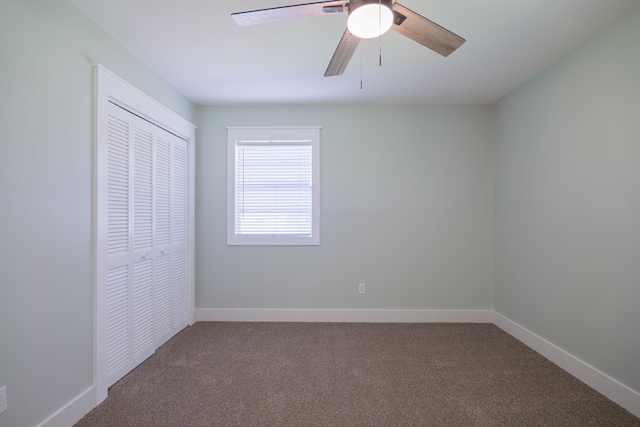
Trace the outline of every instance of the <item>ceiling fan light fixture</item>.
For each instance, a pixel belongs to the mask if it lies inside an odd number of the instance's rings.
[[[365,39],[378,37],[386,32],[391,28],[393,21],[393,13],[391,8],[393,0],[351,0],[347,6],[349,14],[347,22],[348,29],[354,36]]]

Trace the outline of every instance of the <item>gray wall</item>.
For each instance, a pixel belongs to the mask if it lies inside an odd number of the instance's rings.
[[[494,152],[494,214],[495,234],[494,309],[640,393],[640,143],[640,8],[633,13],[515,91],[497,104]]]
[[[189,120],[193,120],[193,105],[107,35],[66,0],[1,0],[0,7],[0,126],[2,133],[0,144],[0,367],[0,384],[8,387],[8,411],[0,415],[0,427],[35,426],[61,408],[93,384],[92,155],[93,74],[91,61],[99,61]]]
[[[0,427],[35,426],[93,385],[92,198],[92,131],[93,85],[91,61],[98,61],[199,126],[197,156],[197,306],[204,308],[393,308],[490,309],[494,309],[640,392],[639,348],[640,302],[640,167],[640,49],[640,10],[635,12],[505,98],[496,106],[398,107],[371,106],[193,107],[189,102],[65,0],[1,0],[0,5],[0,201],[0,386],[7,384],[10,410],[0,416]],[[322,125],[322,244],[318,248],[226,247],[226,129],[230,125]],[[358,281],[368,284],[366,295],[357,295]]]
[[[491,163],[492,122],[490,106],[463,106],[433,107],[333,106],[231,107],[197,107],[196,119],[198,124],[196,211],[196,307],[201,308],[361,308],[424,309],[490,309],[492,276]],[[244,126],[321,125],[321,245],[317,247],[226,247],[226,126]],[[357,282],[367,283],[366,295],[357,295]]]

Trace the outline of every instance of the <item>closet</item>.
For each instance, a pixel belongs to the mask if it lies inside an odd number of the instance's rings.
[[[157,348],[193,321],[193,145],[194,127],[102,67],[97,66],[97,91],[95,236],[96,242],[96,404],[105,399],[109,387],[154,353]],[[163,127],[163,120],[171,125]]]

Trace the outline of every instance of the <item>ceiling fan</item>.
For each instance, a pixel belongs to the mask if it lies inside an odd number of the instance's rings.
[[[347,27],[337,47],[325,73],[324,77],[341,75],[346,68],[361,39],[378,37],[390,29],[392,29],[405,36],[446,57],[463,44],[465,39],[448,30],[392,0],[350,0],[336,1],[331,0],[231,13],[231,15],[238,25],[246,26],[299,18],[326,15],[348,12]]]

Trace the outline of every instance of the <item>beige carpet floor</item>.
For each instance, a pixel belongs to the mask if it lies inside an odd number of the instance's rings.
[[[365,324],[311,323],[233,323],[199,322],[178,334],[151,357],[109,389],[109,398],[77,423],[76,427],[161,426],[599,426],[640,426],[640,420],[493,325],[489,324]]]

